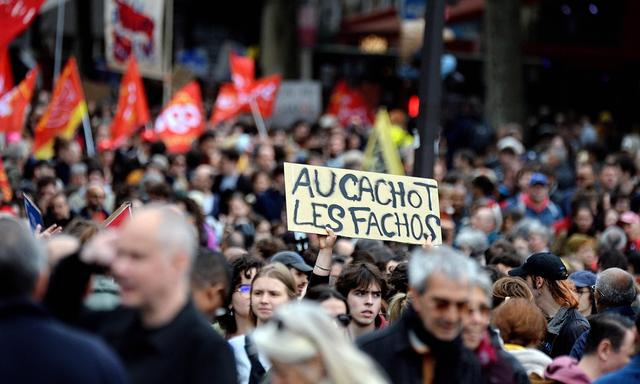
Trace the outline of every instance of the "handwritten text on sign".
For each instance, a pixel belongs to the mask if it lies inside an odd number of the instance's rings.
[[[284,164],[288,230],[326,234],[325,226],[330,227],[336,234],[348,237],[386,240],[416,244],[423,244],[428,235],[434,238],[434,244],[441,244],[438,192],[436,180],[419,178],[288,163]]]

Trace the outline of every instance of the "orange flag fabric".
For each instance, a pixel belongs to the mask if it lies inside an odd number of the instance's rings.
[[[72,138],[76,129],[81,122],[83,117],[87,112],[87,107],[82,88],[75,58],[70,58],[65,66],[63,71],[57,81],[54,90],[50,103],[46,111],[36,126],[33,148],[36,159],[47,159],[53,157],[53,147],[54,139],[59,136],[68,139]]]
[[[163,141],[170,153],[185,153],[190,149],[193,142],[204,130],[204,122],[201,93],[199,85],[195,80],[186,85],[175,94],[169,103],[158,117],[155,123],[155,131],[159,139]]]
[[[7,46],[0,48],[0,95],[3,95],[11,90],[13,86],[13,77],[12,70]]]
[[[13,198],[13,194],[12,189],[7,176],[2,158],[0,158],[0,193],[3,202],[10,202]]]
[[[121,146],[127,138],[131,136],[136,130],[140,126],[145,124],[150,121],[150,115],[142,80],[140,76],[134,55],[131,55],[128,64],[126,72],[122,79],[119,94],[119,99],[115,116],[111,128],[111,139],[115,149]]]
[[[21,133],[24,126],[25,118],[25,113],[33,95],[34,90],[39,69],[35,67],[28,72],[26,77],[15,87],[7,93],[0,97],[0,132],[13,133]]]

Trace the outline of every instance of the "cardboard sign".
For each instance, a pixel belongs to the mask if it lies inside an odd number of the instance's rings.
[[[438,188],[436,180],[429,179],[297,164],[285,163],[285,188],[288,230],[322,234],[326,234],[327,226],[340,236],[363,238],[418,244],[424,244],[428,235],[432,237],[434,246],[442,243],[439,212]]]
[[[25,213],[28,218],[32,231],[36,231],[37,225],[40,225],[43,231],[45,229],[41,212],[37,206],[30,197],[30,196],[23,192],[23,197],[24,203]]]

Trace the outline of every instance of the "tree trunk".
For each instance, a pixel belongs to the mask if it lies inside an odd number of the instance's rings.
[[[522,63],[520,37],[520,1],[514,0],[486,0],[484,24],[485,50],[485,84],[486,88],[485,107],[486,121],[495,129],[504,124],[512,122],[523,123],[523,86]]]

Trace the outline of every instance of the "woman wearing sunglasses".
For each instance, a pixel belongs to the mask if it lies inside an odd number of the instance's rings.
[[[281,306],[268,323],[255,331],[253,337],[259,351],[267,357],[271,363],[269,374],[270,382],[274,384],[309,384],[313,383],[334,384],[375,384],[388,382],[380,373],[370,358],[356,348],[335,325],[334,320],[317,304],[307,301],[302,301]]]
[[[278,307],[290,301],[295,301],[297,297],[296,284],[288,268],[281,263],[273,263],[267,265],[257,272],[251,283],[250,300],[250,318],[257,329],[261,327],[271,318]],[[238,378],[238,382],[242,384],[257,384],[262,382],[265,375],[271,365],[265,357],[259,354],[254,344],[253,333],[234,337],[229,340],[235,355]]]

